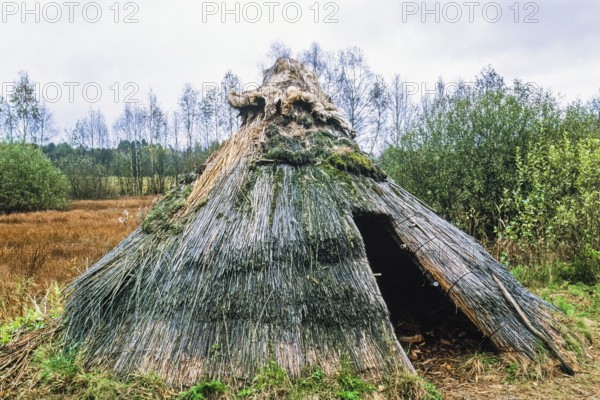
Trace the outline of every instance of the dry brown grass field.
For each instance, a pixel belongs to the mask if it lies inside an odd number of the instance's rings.
[[[99,201],[74,201],[69,210],[5,215],[0,215],[0,323],[10,320],[22,314],[37,299],[41,299],[51,287],[63,287],[112,248],[137,227],[156,198],[146,197]],[[591,287],[565,285],[550,289],[533,289],[540,295],[564,308],[573,322],[584,318],[588,323],[588,336],[596,341],[588,345],[588,357],[574,378],[557,373],[555,377],[543,379],[527,378],[528,371],[512,371],[511,366],[499,361],[494,353],[465,354],[458,351],[450,343],[444,348],[409,348],[408,353],[420,374],[439,388],[445,399],[566,399],[600,399],[600,347],[597,340],[600,336],[598,328],[600,303],[600,286]]]
[[[95,201],[74,201],[67,211],[51,211],[21,214],[0,215],[0,322],[19,315],[25,307],[31,306],[32,297],[43,295],[54,281],[63,286],[106,253],[136,228],[155,198],[147,197],[144,198],[123,198],[115,200]]]

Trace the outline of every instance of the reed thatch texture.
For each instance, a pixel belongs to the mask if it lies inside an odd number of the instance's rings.
[[[547,348],[566,365],[565,344],[551,306],[527,291],[474,240],[444,220],[390,180],[355,144],[351,128],[319,88],[315,76],[294,60],[280,59],[265,75],[265,82],[258,91],[230,96],[231,105],[239,109],[244,121],[241,130],[209,160],[205,169],[194,182],[175,189],[151,212],[143,226],[71,284],[66,310],[66,336],[69,346],[78,346],[89,364],[124,373],[138,370],[155,372],[172,384],[190,385],[203,378],[248,378],[272,359],[294,377],[315,367],[334,372],[345,358],[359,370],[381,375],[399,368],[414,371],[398,341],[354,218],[363,215],[385,216],[391,223],[391,232],[422,270],[499,349],[535,359]]]

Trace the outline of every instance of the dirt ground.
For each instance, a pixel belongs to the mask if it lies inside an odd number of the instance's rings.
[[[433,343],[423,343],[407,347],[407,352],[419,374],[438,387],[445,399],[462,400],[505,400],[538,399],[550,400],[559,399],[570,400],[579,399],[600,400],[600,331],[597,320],[596,325],[592,334],[595,341],[587,346],[588,357],[586,362],[582,365],[574,376],[568,376],[557,369],[555,375],[549,378],[537,379],[522,377],[525,371],[520,371],[518,375],[512,373],[506,363],[502,363],[496,353],[486,345],[481,343],[447,339],[437,340]]]

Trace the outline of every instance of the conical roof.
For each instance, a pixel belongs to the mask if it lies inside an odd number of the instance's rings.
[[[152,370],[172,384],[190,385],[204,378],[250,377],[272,360],[294,377],[317,367],[334,372],[345,359],[359,371],[381,374],[400,369],[413,370],[397,339],[378,280],[370,262],[365,244],[369,240],[359,225],[366,219],[380,225],[397,246],[397,262],[393,257],[386,260],[398,277],[398,288],[402,288],[402,275],[411,265],[423,280],[456,306],[498,349],[537,358],[541,343],[562,359],[564,343],[552,314],[553,308],[527,291],[473,239],[447,222],[393,182],[357,147],[349,124],[318,86],[317,77],[296,60],[280,59],[265,74],[264,84],[255,91],[230,95],[230,104],[239,110],[244,122],[240,130],[216,152],[194,179],[171,192],[148,216],[142,226],[72,284],[66,308],[67,343],[78,346],[88,363],[123,373]],[[406,308],[414,307],[408,295]]]

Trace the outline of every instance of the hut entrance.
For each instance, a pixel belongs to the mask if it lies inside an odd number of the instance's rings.
[[[391,219],[387,215],[373,214],[355,216],[354,220],[362,236],[370,266],[376,278],[380,291],[390,313],[390,317],[400,342],[409,343],[448,343],[457,348],[470,343],[479,347],[485,342],[477,329],[468,319],[439,288],[436,283],[426,276],[418,263],[404,247],[400,239],[393,228]]]

